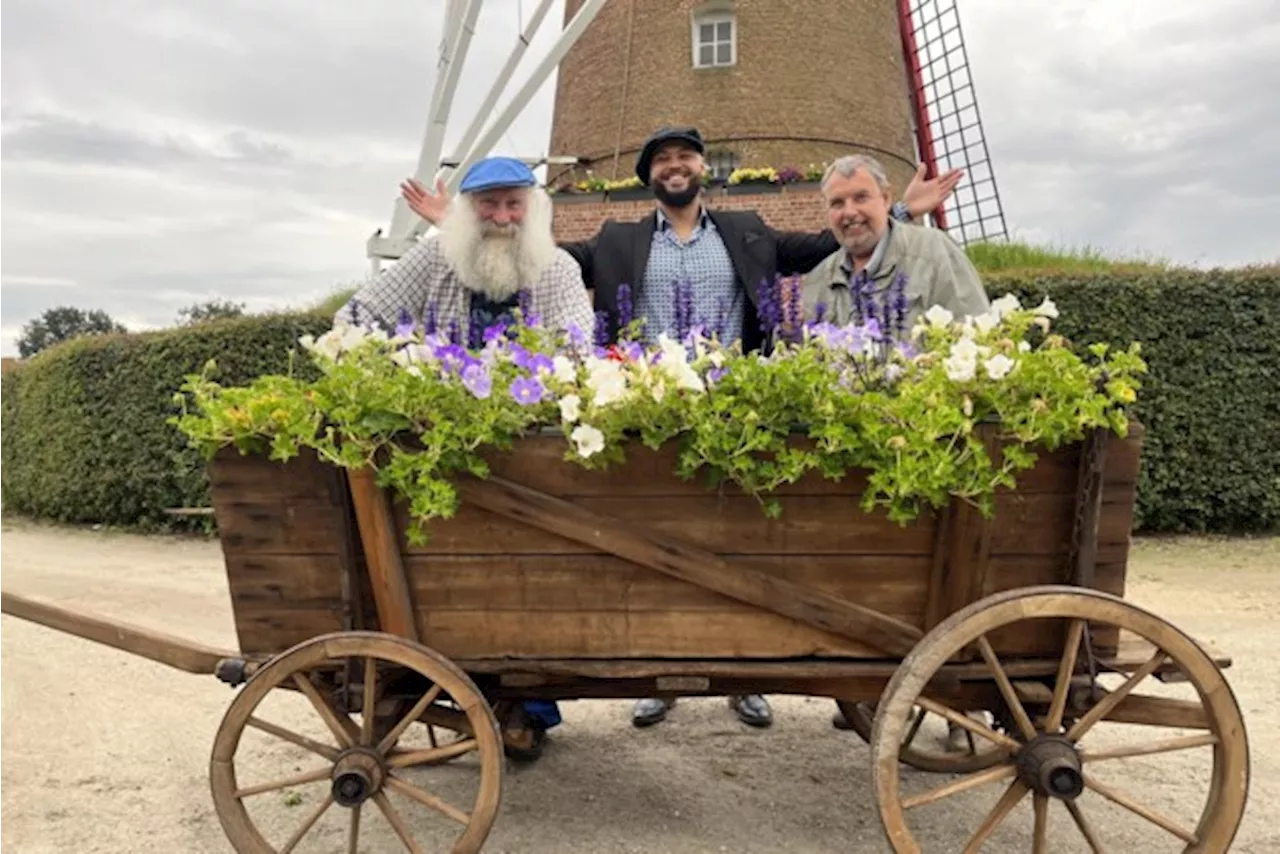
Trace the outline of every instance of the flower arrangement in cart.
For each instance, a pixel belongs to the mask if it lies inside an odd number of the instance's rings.
[[[721,341],[716,319],[693,318],[688,284],[676,285],[677,328],[674,335],[646,336],[624,285],[616,319],[597,313],[596,329],[545,329],[525,298],[507,319],[462,332],[403,316],[395,330],[352,324],[298,342],[320,370],[316,380],[287,375],[262,376],[242,387],[223,387],[212,379],[216,364],[188,378],[179,394],[183,413],[172,421],[207,455],[228,444],[284,462],[308,447],[330,464],[352,468],[372,466],[421,522],[453,515],[459,502],[452,480],[461,474],[487,476],[486,454],[513,448],[519,437],[548,430],[564,435],[566,459],[591,470],[619,463],[637,441],[653,449],[677,441],[680,477],[706,476],[712,486],[728,482],[759,498],[768,516],[781,512],[770,492],[813,471],[834,479],[860,469],[869,478],[862,509],[882,508],[901,523],[958,495],[990,514],[997,487],[1015,487],[1016,473],[1033,465],[1039,453],[1082,438],[1093,427],[1123,435],[1145,366],[1136,343],[1121,351],[1096,343],[1081,354],[1051,328],[1058,311],[1051,300],[1026,308],[1011,294],[995,300],[986,314],[962,319],[935,305],[907,330],[905,284],[901,277],[879,295],[855,286],[854,321],[842,327],[822,320],[822,306],[807,323],[799,316],[799,279],[780,278],[757,291],[761,329],[771,346],[753,353]],[[997,425],[1000,449],[992,455],[976,427],[983,422]],[[610,319],[620,331],[611,341]]]

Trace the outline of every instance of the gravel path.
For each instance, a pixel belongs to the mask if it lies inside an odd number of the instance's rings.
[[[683,700],[664,725],[638,732],[630,726],[628,701],[583,701],[564,704],[565,719],[539,764],[506,769],[502,809],[484,854],[754,852],[887,851],[869,788],[868,749],[853,736],[830,727],[831,702],[819,699],[774,697],[776,725],[765,732],[742,727],[719,699]],[[190,675],[6,616],[2,621],[3,851],[16,854],[230,852],[209,797],[207,766],[212,739],[234,691],[211,678]],[[1130,573],[1130,598],[1235,658],[1228,675],[1247,719],[1253,771],[1249,808],[1233,852],[1280,852],[1280,645],[1275,623],[1280,601],[1280,539],[1215,541],[1181,539],[1137,542]],[[5,589],[39,596],[232,649],[236,638],[217,543],[51,528],[7,520],[0,545]],[[1204,797],[1204,749],[1109,764],[1107,780],[1149,805],[1193,827]],[[926,850],[959,850],[1003,787],[990,786],[926,808],[917,827]],[[1111,852],[1181,851],[1176,839],[1088,793],[1080,801]],[[264,798],[278,834],[300,825],[323,793],[316,785]],[[1029,852],[1031,812],[1028,798],[984,850]],[[263,741],[261,779],[285,777],[311,767],[298,750]],[[332,809],[297,851],[345,851],[345,811]],[[1050,811],[1053,852],[1086,850],[1060,805]],[[438,850],[445,838],[427,810],[404,808],[426,850]],[[364,829],[387,844],[362,850],[398,850],[381,815],[366,813]],[[461,769],[450,767],[416,772],[450,792]],[[1117,727],[1116,739],[1152,739],[1151,730]],[[913,789],[940,783],[914,774]],[[1160,686],[1176,697],[1187,686]],[[281,709],[285,724],[298,710]]]

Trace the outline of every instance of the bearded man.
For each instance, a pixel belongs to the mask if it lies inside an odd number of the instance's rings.
[[[460,185],[460,195],[444,216],[438,233],[419,242],[392,265],[362,286],[335,316],[335,324],[377,322],[390,331],[406,313],[419,326],[433,326],[442,332],[456,328],[463,342],[498,320],[510,323],[522,290],[529,292],[529,311],[538,315],[544,328],[565,332],[573,325],[590,335],[595,319],[578,263],[554,242],[551,229],[552,205],[529,167],[514,158],[489,157],[470,167]]]

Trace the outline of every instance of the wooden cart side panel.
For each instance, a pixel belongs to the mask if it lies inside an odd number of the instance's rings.
[[[208,467],[212,500],[241,654],[273,654],[319,634],[362,626],[367,621],[359,612],[362,596],[359,570],[355,565],[359,546],[352,529],[347,495],[340,471],[319,461],[310,451],[284,464],[226,449],[218,453]]]

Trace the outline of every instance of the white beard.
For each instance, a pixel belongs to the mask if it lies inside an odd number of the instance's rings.
[[[440,240],[445,259],[457,274],[465,287],[495,300],[505,300],[523,288],[533,288],[554,259],[557,248],[551,230],[551,204],[545,190],[530,187],[528,205],[521,225],[499,229],[483,224],[466,197],[459,198],[441,226]]]

